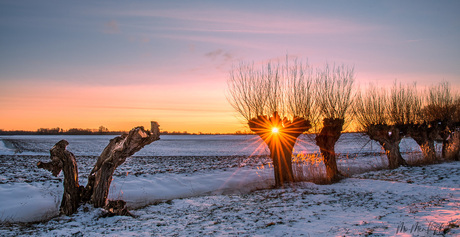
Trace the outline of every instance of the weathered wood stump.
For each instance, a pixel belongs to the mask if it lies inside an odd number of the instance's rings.
[[[125,162],[126,158],[132,155],[140,149],[156,140],[159,140],[159,133],[158,128],[155,134],[148,131],[144,131],[143,127],[138,127],[131,130],[128,134],[124,134],[120,136],[110,140],[110,142],[100,155],[88,179],[87,189],[92,193],[91,200],[95,207],[105,207],[113,174],[117,167]]]
[[[153,121],[151,131],[147,131],[142,127],[137,127],[131,130],[128,134],[124,134],[111,140],[98,159],[88,178],[88,183],[86,187],[80,186],[78,180],[78,170],[75,157],[72,153],[66,150],[66,146],[70,143],[64,140],[59,141],[50,151],[51,162],[48,163],[38,162],[37,166],[51,172],[56,177],[62,169],[64,172],[64,194],[60,209],[60,214],[70,215],[74,213],[82,203],[91,203],[96,207],[104,207],[109,213],[109,215],[131,215],[127,210],[125,206],[126,202],[121,200],[111,201],[107,205],[107,198],[114,171],[117,167],[125,162],[126,158],[130,156],[152,142],[160,139],[159,124]]]
[[[72,153],[66,150],[66,147],[69,143],[65,140],[61,140],[53,146],[53,147],[50,151],[51,162],[48,163],[38,162],[37,166],[51,172],[56,178],[62,169],[64,173],[64,191],[62,201],[61,200],[60,212],[66,215],[70,215],[76,211],[80,205],[80,195],[82,191],[82,187],[80,187],[78,177],[78,170],[75,157]]]

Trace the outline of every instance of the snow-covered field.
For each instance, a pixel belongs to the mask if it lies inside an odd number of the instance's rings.
[[[172,156],[149,156],[144,154],[130,158],[116,171],[109,198],[126,200],[135,217],[101,217],[103,210],[84,205],[73,216],[57,216],[62,192],[62,175],[56,178],[46,171],[35,168],[37,161],[46,161],[50,158],[44,155],[42,150],[52,148],[37,141],[29,142],[37,137],[11,139],[0,150],[0,236],[30,235],[45,236],[97,236],[101,235],[124,236],[199,236],[207,235],[228,236],[356,236],[360,235],[391,236],[434,236],[439,235],[460,236],[460,162],[452,162],[420,167],[404,167],[394,170],[380,170],[385,163],[379,154],[370,153],[369,145],[368,141],[349,135],[336,147],[349,149],[339,162],[340,169],[352,176],[334,185],[317,185],[307,182],[300,182],[283,189],[270,189],[273,184],[272,170],[264,153],[245,148],[244,153],[259,154],[253,157],[236,152],[231,157],[227,152],[239,145],[252,139],[227,137],[221,138],[212,138],[199,142],[188,139],[185,143],[203,155],[183,156],[179,141],[166,140],[156,146],[161,150],[164,143],[175,145],[179,153],[162,150]],[[85,142],[69,150],[76,153],[80,174],[80,183],[85,184],[87,175],[94,164],[99,147],[93,150],[84,150]],[[24,148],[24,153],[11,153],[11,143]],[[207,156],[201,151],[205,146],[218,147],[219,151],[209,151]],[[104,143],[108,143],[107,138],[97,138]],[[45,138],[54,141],[48,143],[57,142],[56,138]],[[28,149],[29,145],[34,144],[35,149]],[[216,143],[211,143],[209,139],[216,139]]]

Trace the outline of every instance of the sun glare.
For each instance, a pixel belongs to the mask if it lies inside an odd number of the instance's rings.
[[[276,127],[275,127],[273,128],[272,129],[272,133],[278,133],[279,131],[280,130]]]

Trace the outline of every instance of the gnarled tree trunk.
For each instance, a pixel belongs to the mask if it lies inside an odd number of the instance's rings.
[[[46,169],[50,171],[56,176],[63,170],[64,172],[64,194],[60,211],[63,214],[68,215],[73,214],[82,203],[88,202],[92,203],[96,207],[103,207],[113,214],[121,214],[128,215],[129,213],[126,209],[125,202],[119,201],[113,201],[107,205],[107,198],[113,173],[117,167],[125,162],[126,158],[130,156],[152,142],[160,139],[159,126],[156,122],[152,122],[151,131],[147,131],[142,127],[137,127],[131,130],[128,134],[124,134],[111,140],[98,159],[88,178],[88,183],[86,187],[80,186],[78,180],[78,169],[76,163],[75,156],[64,148],[69,144],[64,140],[59,141],[50,151],[52,161],[48,163],[39,162],[37,167]]]
[[[439,133],[440,132],[436,122],[429,124],[426,123],[409,125],[408,129],[408,133],[411,138],[413,138],[420,147],[424,158],[428,162],[432,163],[437,160],[436,155],[434,144],[436,138]]]
[[[439,128],[438,135],[440,139],[441,137],[442,142],[442,146],[441,155],[442,158],[446,158],[447,148],[448,144],[448,140],[451,134],[451,131],[447,121],[438,121],[438,130]]]
[[[450,160],[460,160],[460,130],[457,129],[457,130],[452,133],[447,145],[446,146],[445,159]]]
[[[320,132],[315,138],[317,146],[318,145],[326,167],[326,183],[330,184],[338,181],[343,177],[338,170],[337,165],[335,149],[335,145],[340,137],[344,122],[344,119],[323,119],[323,127]]]
[[[309,122],[303,118],[295,117],[291,123],[287,118],[281,119],[276,111],[271,117],[265,116],[260,116],[249,121],[249,125],[250,129],[261,137],[267,145],[270,151],[270,156],[272,160],[274,168],[275,184],[276,187],[280,187],[286,182],[294,182],[294,177],[292,167],[292,155],[294,146],[298,137],[304,132],[311,128],[311,126]]]
[[[152,134],[148,131],[144,131],[142,127],[138,127],[131,130],[128,134],[124,134],[111,140],[99,157],[95,166],[88,177],[88,185],[87,187],[92,189],[91,201],[95,207],[105,207],[113,174],[117,167],[125,162],[126,158],[132,155],[140,149],[156,140],[159,140],[159,133],[158,126],[152,126]]]
[[[396,126],[384,125],[371,125],[366,132],[370,139],[377,141],[384,149],[386,153],[388,160],[389,165],[388,168],[393,169],[397,168],[402,165],[407,165],[407,162],[403,159],[401,155],[399,146],[400,142],[404,136],[402,130]]]
[[[61,200],[60,213],[67,215],[69,215],[75,212],[78,208],[80,204],[80,196],[82,192],[82,188],[79,184],[78,175],[78,170],[76,160],[74,155],[70,152],[66,150],[66,147],[69,143],[65,140],[61,140],[53,146],[53,147],[50,151],[51,162],[48,163],[38,162],[37,166],[52,172],[53,175],[57,177],[59,173],[63,170],[64,176],[64,191],[62,201]]]

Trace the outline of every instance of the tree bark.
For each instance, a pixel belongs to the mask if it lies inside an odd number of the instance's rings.
[[[159,133],[153,134],[148,131],[146,131],[141,127],[136,127],[127,134],[124,134],[111,140],[99,157],[97,163],[89,175],[94,177],[88,177],[88,183],[93,190],[91,200],[95,207],[105,207],[113,174],[117,167],[125,162],[126,158],[130,156],[152,142],[159,139]],[[94,183],[89,183],[94,181]]]
[[[408,132],[409,136],[413,138],[420,147],[424,158],[428,162],[433,163],[437,160],[436,155],[434,144],[435,140],[438,135],[440,131],[437,125],[437,121],[429,124],[426,123],[409,125]]]
[[[367,130],[366,134],[373,140],[377,141],[384,149],[386,153],[388,160],[389,165],[388,166],[389,169],[393,169],[397,168],[402,165],[407,165],[407,162],[403,159],[401,155],[399,146],[400,142],[404,136],[405,129],[394,125],[371,125]]]
[[[61,140],[53,146],[53,147],[50,151],[51,162],[47,163],[38,162],[37,166],[52,172],[53,175],[56,176],[63,170],[64,174],[64,192],[60,208],[60,213],[67,215],[73,214],[78,208],[80,204],[80,195],[82,191],[82,187],[80,187],[78,177],[78,170],[75,157],[72,153],[66,150],[66,147],[69,143],[65,140]]]
[[[439,136],[442,140],[442,147],[441,156],[442,158],[446,158],[449,144],[449,139],[451,136],[452,132],[450,128],[451,126],[452,128],[452,124],[451,124],[446,121],[439,121],[438,124],[440,127]]]
[[[315,138],[317,146],[318,145],[326,167],[326,179],[325,183],[329,184],[337,182],[343,177],[338,170],[337,165],[335,149],[335,145],[339,138],[340,138],[343,127],[344,121],[343,119],[323,119],[323,127],[318,135]]]
[[[126,158],[130,156],[152,142],[160,139],[159,126],[156,122],[152,122],[151,132],[146,130],[142,127],[137,127],[131,130],[128,134],[124,134],[111,140],[98,159],[88,178],[88,183],[86,187],[80,186],[78,180],[78,170],[75,158],[73,154],[65,149],[68,144],[64,139],[58,142],[50,151],[52,161],[48,163],[38,162],[37,167],[51,171],[56,177],[62,169],[64,172],[64,195],[61,204],[60,212],[66,215],[70,215],[75,212],[82,202],[91,202],[96,207],[103,207],[111,213],[117,215],[129,213],[125,206],[125,202],[120,200],[112,201],[110,205],[106,205],[110,186],[112,179],[113,173],[117,167],[125,162]]]
[[[281,119],[276,111],[271,117],[265,116],[261,116],[252,119],[248,122],[250,129],[261,137],[267,145],[270,151],[270,157],[272,160],[274,168],[275,186],[278,187],[283,186],[284,183],[289,182],[295,182],[292,167],[292,153],[297,139],[303,132],[308,131],[311,127],[310,123],[303,118],[295,117],[291,122],[287,118]],[[277,128],[278,132],[273,132],[273,128]]]
[[[460,149],[460,131],[456,130],[458,131],[454,131],[451,135],[447,145],[446,146],[445,159],[450,160],[456,160],[456,161],[460,160],[460,153],[459,155]]]

